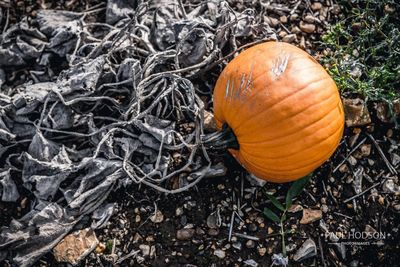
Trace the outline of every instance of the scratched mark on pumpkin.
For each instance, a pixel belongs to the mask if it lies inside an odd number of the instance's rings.
[[[235,88],[234,79],[229,78],[227,81],[225,91],[225,99],[228,101],[238,100],[238,101],[242,102],[245,100],[252,90],[253,83],[252,78],[254,63],[252,63],[249,74],[247,76],[246,73],[242,73],[240,83],[238,88]]]
[[[275,76],[277,78],[281,75],[283,74],[287,67],[289,59],[289,55],[287,54],[283,54],[273,61],[272,72]]]

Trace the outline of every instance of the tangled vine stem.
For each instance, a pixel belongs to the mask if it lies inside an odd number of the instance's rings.
[[[216,132],[206,135],[203,136],[202,141],[205,147],[210,150],[215,151],[219,151],[228,149],[232,149],[239,150],[240,146],[235,134],[229,125],[225,123],[220,131]]]

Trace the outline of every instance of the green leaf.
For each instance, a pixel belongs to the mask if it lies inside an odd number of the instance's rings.
[[[285,211],[285,208],[283,206],[273,195],[266,193],[266,195],[275,207],[282,211]]]
[[[266,209],[265,207],[263,212],[266,217],[275,222],[278,222],[279,224],[280,220],[279,217],[271,210],[267,208]]]
[[[312,177],[312,173],[294,182],[289,189],[286,196],[286,209],[289,209],[292,204],[292,199],[299,195]]]

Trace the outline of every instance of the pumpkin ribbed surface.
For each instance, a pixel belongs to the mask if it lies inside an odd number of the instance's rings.
[[[339,93],[334,82],[321,65],[304,51],[290,44],[275,42],[268,42],[251,47],[241,53],[228,64],[220,75],[214,90],[214,114],[218,128],[226,123],[230,126],[234,133],[240,146],[239,150],[230,150],[234,157],[250,172],[260,178],[274,182],[286,182],[298,179],[308,174],[317,168],[332,155],[339,143],[344,130],[344,113]]]

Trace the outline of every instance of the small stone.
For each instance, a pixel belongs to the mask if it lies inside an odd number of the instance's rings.
[[[53,250],[53,254],[55,258],[58,262],[66,262],[71,264],[76,265],[83,259],[91,252],[96,248],[99,242],[94,232],[90,228],[86,228],[72,233],[64,237],[56,246]]]
[[[212,113],[208,111],[204,110],[204,128],[205,132],[213,132],[217,131],[217,127],[215,121],[213,113]]]
[[[161,211],[159,210],[157,210],[150,218],[150,220],[154,223],[161,223],[164,219],[164,217]]]
[[[260,256],[264,256],[266,254],[267,250],[265,247],[260,247],[259,249],[258,247],[258,252]]]
[[[282,38],[283,43],[284,42],[291,43],[297,40],[297,38],[296,34],[288,34]]]
[[[370,155],[371,149],[371,145],[369,144],[363,144],[360,148],[361,154],[362,156],[367,157]]]
[[[323,213],[327,213],[329,210],[327,205],[323,204],[322,206],[321,204],[321,209]]]
[[[295,213],[303,210],[303,207],[301,205],[297,204],[293,204],[289,207],[288,212],[293,213]]]
[[[149,256],[150,254],[150,246],[145,244],[141,244],[140,246],[139,244],[139,248],[141,251],[143,256]]]
[[[322,8],[322,4],[318,2],[314,2],[313,4],[312,2],[311,8],[313,11],[317,11],[321,9]]]
[[[135,222],[138,223],[142,220],[141,219],[140,215],[136,215],[135,218]]]
[[[234,242],[232,245],[232,247],[240,251],[242,248],[242,244],[239,242]]]
[[[137,234],[136,232],[133,238],[133,241],[136,242],[137,242],[143,239],[141,235],[137,232]]]
[[[389,179],[385,181],[382,187],[383,191],[387,193],[393,193],[397,195],[400,195],[400,186],[395,183],[393,179]]]
[[[26,197],[25,197],[21,200],[20,205],[22,209],[25,209],[28,202],[28,198]]]
[[[275,18],[271,17],[269,17],[269,25],[274,28],[275,27],[279,25],[279,20]]]
[[[379,103],[374,103],[374,107],[376,111],[376,114],[378,118],[379,119],[383,122],[387,123],[391,122],[391,116],[389,111],[389,107],[387,102],[377,102]]]
[[[301,21],[299,26],[302,31],[306,33],[313,33],[315,31],[316,27],[314,24],[310,24],[303,21]]]
[[[302,218],[300,222],[300,224],[309,224],[316,221],[320,220],[322,217],[322,212],[323,211],[319,210],[303,209],[303,214]]]
[[[315,17],[311,15],[307,15],[304,17],[304,21],[308,23],[313,24],[315,21]]]
[[[215,250],[213,254],[219,258],[222,259],[224,259],[226,255],[225,251],[221,250],[222,249],[219,249]]]
[[[393,129],[388,129],[386,135],[386,137],[391,138],[393,137]]]
[[[154,245],[150,247],[150,256],[149,254],[150,258],[153,258],[155,256],[156,252],[156,245],[155,247]]]
[[[178,240],[184,241],[188,240],[192,238],[195,232],[195,230],[193,229],[189,229],[183,228],[185,229],[181,229],[177,231],[176,236]]]
[[[367,107],[365,103],[362,99],[356,98],[358,99],[344,99],[343,103],[344,105],[345,116],[346,120],[346,124],[348,127],[359,126],[367,125],[367,124],[371,123],[371,118]]]
[[[283,38],[287,35],[288,35],[286,31],[283,30],[279,32],[278,36],[281,38]]]
[[[183,208],[182,207],[178,207],[175,212],[176,217],[177,216],[181,216],[183,213]]]
[[[350,164],[350,165],[354,166],[358,163],[357,162],[356,158],[351,155],[350,155],[347,160]]]
[[[155,240],[154,236],[153,235],[149,235],[151,236],[148,236],[145,238],[146,242],[154,242]]]
[[[289,19],[291,20],[289,21],[295,21],[299,19],[299,15],[296,13],[295,13],[291,15]]]
[[[281,16],[279,20],[280,20],[281,23],[287,23],[288,21],[288,20],[287,16]]]
[[[219,234],[219,230],[217,229],[211,228],[213,229],[209,229],[207,233],[208,235],[213,236],[217,236]]]
[[[211,213],[207,218],[207,221],[206,222],[208,227],[212,229],[217,228],[218,228],[218,216],[217,212],[215,212]]]
[[[393,166],[397,167],[398,164],[399,166],[400,160],[400,156],[398,154],[394,153],[392,153],[391,156],[391,161]]]
[[[307,239],[298,250],[293,257],[294,260],[298,262],[308,258],[313,257],[317,254],[316,246],[315,242],[311,239]]]
[[[270,227],[268,227],[267,232],[269,235],[273,233],[273,229]]]
[[[291,33],[296,34],[302,33],[301,32],[301,31],[299,27],[295,26],[294,25],[291,29]]]
[[[346,164],[342,164],[339,168],[339,172],[343,173],[347,173],[349,170],[348,166]]]
[[[249,248],[254,248],[255,246],[255,242],[252,240],[248,240],[246,243],[246,247]]]
[[[305,38],[303,35],[300,40],[300,45],[299,43],[300,48],[305,49],[306,47],[306,43]]]
[[[202,229],[198,227],[197,229],[196,227],[196,234],[199,235],[204,235],[205,233],[206,232]]]

